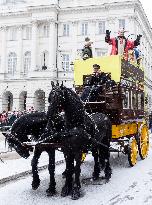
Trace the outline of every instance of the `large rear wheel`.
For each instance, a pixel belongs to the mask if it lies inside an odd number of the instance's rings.
[[[137,163],[138,151],[138,146],[137,142],[135,138],[131,138],[129,142],[128,149],[128,160],[131,167],[132,167]]]
[[[139,154],[142,160],[146,158],[148,154],[149,148],[149,137],[148,128],[146,124],[144,124],[141,129],[140,133],[139,134]]]

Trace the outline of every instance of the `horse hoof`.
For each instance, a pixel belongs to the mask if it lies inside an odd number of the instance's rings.
[[[62,178],[66,178],[67,175],[66,170],[62,173]]]
[[[32,189],[35,190],[39,187],[40,183],[40,180],[36,180],[38,181],[32,181]]]
[[[55,195],[56,194],[56,190],[51,188],[52,189],[48,188],[46,191],[48,197],[51,197]]]
[[[33,185],[32,183],[32,189],[34,190],[38,189],[38,188],[40,184],[35,184]]]
[[[78,187],[74,187],[72,191],[71,199],[74,200],[78,200],[80,197],[80,189]]]
[[[108,182],[110,179],[112,174],[112,170],[110,169],[109,171],[105,173],[105,178]]]
[[[110,182],[109,181],[111,177],[111,173],[107,173],[109,174],[105,174],[105,178],[106,182]]]
[[[99,173],[93,173],[92,177],[93,181],[100,179],[99,178]]]
[[[62,197],[65,197],[71,194],[72,188],[72,186],[65,185],[62,189],[61,194]]]

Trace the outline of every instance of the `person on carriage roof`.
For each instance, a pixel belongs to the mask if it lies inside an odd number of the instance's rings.
[[[91,41],[89,37],[86,37],[85,39],[85,43],[83,48],[82,51],[82,56],[83,60],[85,60],[89,58],[92,58],[93,57],[92,50],[92,46],[93,42]]]
[[[139,45],[140,45],[140,37],[141,39],[142,35],[137,35],[137,36],[136,40],[132,41],[134,40],[130,40],[124,36],[125,32],[126,32],[124,28],[123,28],[119,30],[118,33],[117,37],[111,38],[110,35],[110,31],[108,30],[106,30],[105,42],[109,44],[110,45],[112,45],[111,54],[112,55],[124,55],[125,60],[128,60],[128,54],[129,50],[132,50]]]
[[[100,65],[96,64],[94,64],[93,67],[93,72],[91,76],[87,82],[85,83],[85,87],[80,97],[83,102],[88,101],[93,102],[97,101],[98,94],[101,92],[102,92],[102,85],[104,85],[110,82],[112,82],[111,79],[111,77],[105,73],[100,70]]]

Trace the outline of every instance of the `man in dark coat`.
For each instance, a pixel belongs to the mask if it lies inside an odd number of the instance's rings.
[[[81,95],[81,100],[85,102],[88,101],[92,102],[96,101],[99,93],[102,92],[102,85],[107,84],[105,83],[109,81],[110,80],[111,80],[109,76],[104,73],[105,72],[100,71],[100,66],[98,64],[94,64],[93,67],[93,72],[90,78],[85,85],[85,87],[82,94]]]

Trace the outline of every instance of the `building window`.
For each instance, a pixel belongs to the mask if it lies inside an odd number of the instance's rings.
[[[105,56],[107,52],[101,49],[96,49],[96,53],[97,57],[104,56]]]
[[[17,61],[17,57],[16,53],[12,52],[14,53],[11,52],[8,57],[8,73],[14,75],[15,71],[16,71]]]
[[[76,58],[77,59],[81,59],[82,57],[82,49],[77,49]]]
[[[88,23],[82,23],[81,31],[81,35],[85,36],[88,35]]]
[[[102,21],[98,23],[99,34],[105,34],[105,21]]]
[[[62,62],[62,66],[63,70],[64,70],[68,71],[70,67],[70,65],[69,54],[64,54],[62,55],[63,59]]]
[[[119,19],[119,28],[122,28],[120,29],[124,28],[125,30],[125,19]]]
[[[10,28],[10,35],[9,40],[13,41],[16,40],[17,40],[17,29],[15,28]]]
[[[31,27],[27,26],[25,27],[24,28],[23,33],[24,31],[23,36],[24,34],[23,38],[27,40],[30,40],[31,38]]]
[[[63,36],[69,36],[69,24],[63,24]]]
[[[24,74],[27,74],[30,69],[31,65],[31,51],[30,53],[29,51],[25,53],[24,58]]]
[[[15,3],[15,0],[6,0],[6,3]]]
[[[44,25],[43,28],[43,37],[45,37],[45,38],[49,37],[49,25]]]

